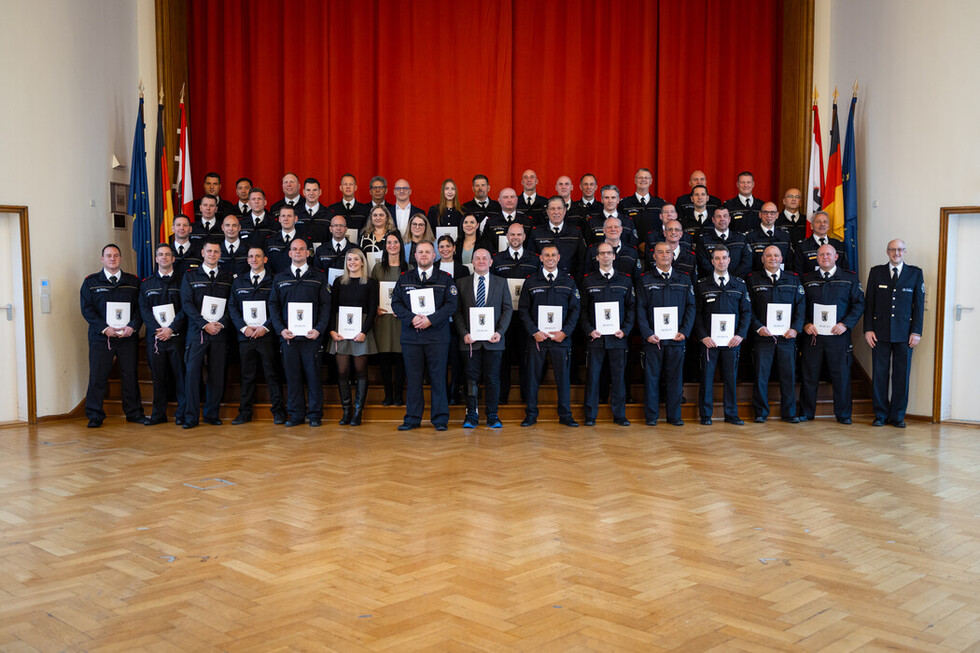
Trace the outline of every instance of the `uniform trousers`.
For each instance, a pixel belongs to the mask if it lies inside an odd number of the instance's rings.
[[[202,380],[202,370],[205,366],[206,357],[207,379],[203,415],[205,419],[218,420],[220,403],[224,391],[228,344],[224,337],[209,339],[202,339],[201,335],[192,335],[190,344],[187,349],[185,363],[186,368],[185,387],[186,395],[184,415],[184,423],[197,424],[199,420],[200,408],[200,387]]]
[[[267,334],[261,338],[238,341],[238,346],[241,368],[241,391],[239,412],[245,415],[252,415],[252,411],[257,379],[257,362],[261,361],[263,372],[271,403],[271,410],[274,415],[284,413],[284,408],[281,381],[276,368],[278,342],[274,336]]]
[[[301,421],[305,418],[321,420],[323,415],[323,388],[321,373],[321,341],[303,338],[295,338],[282,343],[283,364],[287,389],[287,409],[290,421]],[[304,402],[304,382],[306,387],[306,401]]]
[[[151,420],[167,419],[168,393],[171,379],[175,388],[177,407],[174,417],[176,421],[183,422],[185,417],[186,397],[185,389],[184,348],[183,339],[172,338],[167,341],[147,340],[146,345],[147,358],[151,373],[153,392],[153,399]]]
[[[468,401],[467,408],[476,408],[479,385],[482,379],[484,389],[484,396],[486,415],[497,415],[499,406],[498,402],[500,390],[500,368],[504,350],[490,350],[482,347],[478,349],[465,349],[460,351],[461,356],[465,357]]]
[[[585,420],[595,420],[597,416],[603,363],[608,360],[609,368],[609,375],[613,381],[609,385],[610,401],[613,419],[625,418],[626,389],[625,376],[627,349],[611,348],[589,348],[586,353],[586,362],[587,366],[584,408]]]
[[[427,370],[430,381],[430,418],[433,426],[448,425],[449,408],[446,384],[446,374],[449,352],[447,343],[417,344],[402,344],[402,350],[406,371],[406,406],[405,423],[416,425],[421,424],[425,403],[423,387],[423,375]]]
[[[102,406],[107,390],[109,376],[114,358],[118,358],[121,382],[122,402],[123,411],[127,418],[133,419],[143,416],[137,369],[138,337],[133,336],[128,338],[105,338],[95,342],[89,342],[89,359],[90,371],[85,403],[85,411],[87,419],[101,422],[107,417]]]
[[[852,402],[851,391],[851,369],[852,349],[850,339],[852,334],[848,331],[841,335],[819,336],[804,335],[802,345],[802,380],[800,392],[799,407],[800,414],[810,420],[814,419],[819,378],[822,364],[826,361],[830,381],[833,388],[833,403],[835,416],[839,419],[847,419],[851,417]]]
[[[646,342],[643,347],[645,391],[644,406],[645,420],[659,420],[660,385],[663,381],[665,388],[665,397],[666,419],[671,420],[680,420],[683,390],[683,371],[686,345],[659,345]]]
[[[502,354],[500,381],[500,400],[506,403],[508,400],[512,383],[511,377],[513,367],[517,365],[519,372],[519,389],[521,401],[526,398],[526,367],[524,363],[524,356],[527,337],[525,330],[515,316],[508,328],[505,335],[507,346]]]
[[[738,419],[738,413],[736,389],[737,371],[740,352],[740,347],[720,347],[708,348],[701,345],[701,363],[702,369],[699,393],[700,397],[700,417],[705,418],[711,418],[713,410],[713,384],[716,367],[720,367],[723,383],[724,415],[726,419]]]
[[[913,350],[906,341],[892,342],[885,342],[879,339],[872,351],[872,391],[873,405],[876,418],[893,422],[900,422],[904,420],[908,402],[909,384],[909,372]],[[888,393],[889,379],[889,367],[890,369],[891,394]]]
[[[557,392],[557,408],[559,417],[565,419],[572,419],[570,403],[570,372],[571,350],[566,347],[545,347],[531,339],[527,340],[527,357],[528,373],[526,393],[526,416],[536,418],[538,415],[538,394],[545,367],[546,358],[550,357],[555,379]]]
[[[768,398],[768,389],[774,358],[776,362],[780,391],[781,418],[788,419],[796,416],[797,405],[795,391],[796,339],[765,337],[758,336],[754,338],[753,358],[755,375],[753,393],[753,408],[756,417],[768,417],[770,412]]]

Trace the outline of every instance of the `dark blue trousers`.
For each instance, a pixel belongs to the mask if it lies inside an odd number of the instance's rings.
[[[504,350],[489,350],[482,348],[472,350],[466,349],[460,350],[460,355],[465,358],[466,364],[467,392],[467,409],[475,409],[477,405],[479,384],[482,380],[484,387],[484,398],[486,410],[486,415],[497,415],[499,406],[500,380],[501,362]]]
[[[300,421],[305,418],[321,420],[323,415],[323,388],[321,372],[321,342],[317,340],[312,341],[305,338],[296,338],[281,343],[287,388],[287,410],[291,421]],[[306,387],[306,400],[304,403],[304,383]]]
[[[428,344],[402,344],[402,350],[406,371],[406,406],[405,423],[416,425],[421,424],[425,406],[423,383],[424,372],[428,370],[431,397],[430,418],[433,426],[448,425],[449,409],[446,381],[446,374],[449,352],[449,342]]]
[[[814,419],[818,386],[822,364],[826,362],[829,376],[833,389],[833,402],[835,416],[839,419],[851,418],[852,408],[851,381],[851,333],[849,331],[841,335],[819,336],[802,335],[802,380],[800,392],[799,407],[800,414],[808,419]]]
[[[600,380],[604,361],[609,360],[610,392],[610,403],[614,419],[625,418],[625,400],[626,396],[625,373],[627,349],[610,349],[589,347],[586,353],[587,366],[584,409],[585,420],[595,420],[597,415],[600,390]]]
[[[659,420],[660,386],[662,379],[665,386],[665,397],[666,419],[671,420],[680,420],[683,394],[683,373],[686,345],[657,345],[646,342],[643,347],[645,388],[644,411],[646,420]]]
[[[776,363],[780,390],[781,419],[796,417],[797,404],[795,386],[796,348],[796,339],[755,336],[753,354],[755,373],[755,382],[753,390],[753,408],[756,417],[769,417],[768,389],[774,359]]]
[[[202,372],[206,358],[207,373],[206,394],[203,414],[206,419],[218,419],[220,403],[224,391],[228,343],[224,337],[212,339],[202,339],[199,333],[189,336],[190,342],[186,352],[185,367],[186,365],[185,389],[186,393],[184,419],[185,423],[195,424],[199,423],[200,405],[200,387],[202,380]]]
[[[893,342],[884,342],[879,339],[872,351],[872,390],[873,406],[876,418],[893,422],[904,421],[908,402],[910,365],[913,351],[907,341]],[[891,393],[889,396],[889,376],[891,383]]]
[[[172,379],[175,389],[177,406],[174,418],[181,423],[185,419],[186,396],[185,390],[184,347],[183,339],[172,338],[165,342],[158,342],[154,339],[147,340],[146,345],[147,358],[151,373],[153,388],[153,401],[151,419],[167,419],[168,389]]]
[[[138,335],[127,338],[103,338],[95,342],[89,342],[89,357],[90,371],[85,403],[85,412],[88,419],[102,422],[106,415],[103,408],[103,403],[108,387],[108,380],[114,358],[118,358],[121,383],[122,405],[126,417],[134,419],[143,416],[143,410],[137,372]]]
[[[269,333],[260,338],[239,341],[238,346],[241,370],[241,391],[239,412],[246,415],[252,415],[257,376],[258,362],[261,362],[271,404],[271,410],[274,415],[285,412],[282,394],[281,380],[278,374],[276,362],[278,358],[278,339]]]
[[[740,347],[720,347],[708,348],[701,345],[701,377],[699,394],[700,398],[700,417],[705,418],[711,418],[713,410],[713,384],[716,368],[720,364],[723,387],[724,415],[726,419],[738,419],[738,413],[736,387],[738,363],[740,352]]]
[[[553,346],[541,346],[545,343],[538,343],[532,338],[528,338],[526,348],[528,370],[526,396],[526,416],[536,418],[538,415],[538,399],[539,389],[542,379],[546,359],[549,355],[555,378],[557,393],[557,411],[560,418],[572,419],[570,403],[570,371],[571,349],[567,347]]]

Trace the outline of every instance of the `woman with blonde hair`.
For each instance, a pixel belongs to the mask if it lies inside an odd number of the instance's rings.
[[[445,179],[442,185],[439,203],[430,207],[428,211],[428,219],[431,224],[440,227],[459,227],[462,216],[462,204],[459,198],[457,186],[452,179]]]
[[[404,260],[408,263],[410,267],[414,267],[414,245],[423,241],[435,242],[435,238],[433,230],[429,221],[423,213],[416,213],[410,218],[408,227],[402,235],[404,240]]]
[[[384,251],[384,237],[390,231],[396,230],[396,225],[387,207],[380,205],[372,208],[367,222],[360,232],[359,247],[365,254],[374,253],[381,255]]]

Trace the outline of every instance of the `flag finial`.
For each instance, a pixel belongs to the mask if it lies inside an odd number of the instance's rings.
[[[163,105],[164,101],[164,91],[162,83],[160,87],[159,98],[159,104]]]
[[[836,85],[833,94],[833,98],[835,105],[836,103],[839,95]]]
[[[182,84],[180,96],[180,101],[182,104],[184,100],[184,96],[185,84]]]
[[[856,98],[858,93],[859,87],[858,82],[856,77],[854,84],[852,88],[853,93],[852,97]]]
[[[816,86],[814,86],[813,91],[813,96],[812,94],[813,100],[813,102],[815,105],[819,97],[819,94]]]
[[[138,87],[139,91],[139,95],[142,100],[144,96],[144,86],[143,81],[141,76],[140,78]]]

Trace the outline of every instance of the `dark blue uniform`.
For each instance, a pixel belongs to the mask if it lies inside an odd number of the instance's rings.
[[[491,214],[487,220],[483,227],[483,234],[484,238],[492,247],[491,251],[496,252],[500,251],[498,246],[500,237],[505,236],[511,224],[515,221],[523,227],[525,231],[525,237],[529,236],[533,230],[529,220],[523,215],[515,215],[511,222],[506,221],[502,214]]]
[[[230,253],[227,240],[221,240],[221,257],[219,261],[219,269],[231,273],[233,278],[237,277],[248,272],[249,268],[247,261],[247,255],[249,244],[247,239],[240,237],[238,241],[234,246],[234,254]]]
[[[924,312],[924,287],[923,274],[920,268],[903,263],[901,273],[893,281],[891,264],[872,267],[869,273],[864,318],[864,332],[874,332],[877,339],[872,352],[872,367],[873,403],[876,420],[899,424],[903,424],[908,402],[908,385],[913,347],[908,346],[911,334],[921,335],[923,330]],[[891,395],[888,394],[890,367]]]
[[[694,251],[682,240],[678,245],[679,252],[675,252],[674,261],[672,267],[689,276],[693,282],[697,277],[697,261]],[[648,240],[646,254],[646,266],[648,270],[652,270],[656,265],[654,257],[654,250],[656,243]]]
[[[683,387],[683,368],[686,343],[691,334],[695,319],[695,298],[691,277],[675,268],[671,269],[666,280],[659,269],[655,268],[641,276],[637,284],[637,313],[636,324],[643,340],[645,393],[644,412],[648,424],[654,425],[659,418],[660,390],[661,378],[665,381],[666,392],[665,403],[667,419],[674,424],[680,424]],[[678,332],[684,335],[684,340],[665,340],[656,344],[650,343],[647,339],[655,334],[654,328],[656,317],[655,309],[661,307],[677,307]]]
[[[592,245],[597,244],[605,239],[604,229],[604,225],[607,218],[605,213],[599,215],[588,219],[582,232],[587,244]],[[621,213],[616,216],[620,221],[622,226],[621,239],[625,244],[636,246],[639,240],[638,230],[633,220]]]
[[[356,248],[355,244],[345,238],[341,243],[342,247],[340,252],[336,252],[336,244],[331,237],[324,242],[315,251],[313,255],[312,262],[313,267],[324,274],[328,274],[331,268],[339,270],[343,270],[345,265],[346,255],[349,250]]]
[[[753,406],[756,419],[766,419],[769,414],[768,390],[773,361],[776,359],[780,392],[781,418],[785,421],[793,421],[797,416],[797,405],[795,393],[797,338],[787,338],[783,336],[763,336],[758,334],[759,329],[767,326],[769,304],[787,304],[790,311],[789,318],[790,326],[801,338],[805,309],[805,297],[800,279],[795,273],[779,270],[777,281],[773,282],[771,274],[764,270],[749,274],[747,282],[752,310],[753,355],[755,376],[753,396]]]
[[[744,235],[735,231],[730,227],[727,235],[724,239],[718,235],[717,231],[713,227],[704,231],[700,234],[696,250],[699,274],[699,278],[712,278],[714,269],[711,259],[714,249],[720,245],[725,245],[729,249],[730,260],[728,270],[730,274],[743,280],[750,270],[751,272],[751,256]]]
[[[175,273],[162,277],[158,272],[141,282],[139,298],[140,313],[146,326],[146,349],[153,387],[153,404],[150,421],[156,423],[165,422],[167,418],[168,386],[172,383],[175,387],[177,407],[174,421],[179,425],[183,425],[186,402],[184,357],[187,322],[180,296],[180,282]],[[174,321],[169,325],[172,333],[168,340],[157,340],[155,334],[159,325],[158,316],[153,309],[169,304],[173,307]]]
[[[812,236],[801,241],[794,250],[793,269],[802,276],[814,271],[819,267],[817,260],[817,252],[820,246],[815,240],[816,236]],[[838,256],[836,263],[838,267],[844,270],[850,270],[843,243],[839,240],[827,237],[827,243],[834,247]]]
[[[297,278],[291,267],[273,277],[273,287],[268,300],[269,312],[275,332],[280,335],[283,363],[287,387],[287,409],[289,416],[288,425],[302,423],[307,417],[313,426],[323,418],[323,388],[321,378],[321,366],[322,346],[331,310],[331,290],[325,274],[309,266],[301,277]],[[319,333],[316,339],[309,339],[306,334],[297,334],[290,340],[281,337],[282,332],[288,327],[289,306],[291,302],[312,304],[314,313],[312,319],[313,329]],[[304,412],[304,382],[307,390]]]
[[[280,272],[288,270],[291,264],[291,260],[289,256],[289,248],[293,240],[298,238],[306,242],[308,251],[313,253],[313,247],[312,240],[297,228],[291,236],[288,243],[283,237],[281,229],[272,233],[265,239],[264,247],[268,261],[266,265],[267,272],[274,276]]]
[[[262,218],[256,220],[255,215],[250,212],[245,216],[240,219],[241,230],[238,236],[242,239],[261,243],[267,237],[279,229],[278,223],[272,220],[270,212],[264,212]]]
[[[523,286],[519,303],[519,315],[527,334],[527,359],[528,373],[526,395],[526,422],[536,420],[538,413],[538,393],[546,358],[549,353],[555,377],[558,395],[558,413],[561,420],[573,422],[570,404],[570,375],[571,336],[578,321],[580,310],[580,295],[573,279],[567,274],[555,269],[555,280],[549,282],[543,269],[527,279]],[[565,337],[561,343],[549,338],[539,343],[532,337],[538,330],[539,306],[562,306],[562,323],[555,323],[554,331],[563,330]]]
[[[516,364],[519,370],[520,394],[523,401],[526,395],[526,369],[524,356],[527,343],[527,336],[522,321],[515,318],[510,321],[506,334],[507,346],[503,353],[501,364],[499,403],[507,404],[511,385],[512,367]],[[538,271],[541,267],[540,258],[525,246],[521,255],[516,261],[509,248],[494,254],[490,272],[506,279],[525,279]],[[514,311],[518,310],[515,302]]]
[[[181,304],[188,322],[187,333],[186,374],[185,386],[186,398],[184,426],[188,428],[198,425],[200,410],[200,394],[201,374],[205,357],[207,358],[208,379],[203,417],[207,422],[216,422],[219,418],[219,407],[225,384],[226,360],[229,339],[226,331],[233,326],[226,306],[223,314],[217,321],[224,327],[215,335],[208,334],[203,328],[209,323],[201,314],[205,296],[229,299],[233,277],[228,271],[218,271],[213,282],[202,265],[184,275],[181,288]]]
[[[759,227],[744,234],[751,258],[750,269],[754,271],[761,271],[765,267],[762,260],[762,256],[766,248],[770,246],[776,246],[780,251],[784,263],[784,267],[791,268],[791,263],[793,259],[793,255],[789,233],[784,229],[777,227],[766,229],[761,225]]]
[[[416,268],[402,274],[397,281],[392,298],[392,310],[401,323],[401,344],[407,376],[406,412],[403,425],[413,428],[420,426],[424,409],[423,378],[425,370],[429,372],[431,395],[430,420],[436,428],[447,427],[449,416],[448,397],[446,387],[446,372],[451,341],[450,320],[456,311],[458,303],[458,291],[449,273],[439,271],[433,264],[424,283],[420,277],[420,271]],[[411,323],[416,314],[412,310],[410,294],[413,290],[433,290],[434,312],[427,316],[431,324],[427,329],[416,329]]]
[[[635,193],[621,199],[618,206],[618,211],[621,217],[627,218],[632,221],[638,233],[645,234],[661,223],[660,214],[666,203],[662,198],[649,194],[645,204],[642,203]],[[626,231],[626,223],[624,219],[624,234]]]
[[[635,297],[632,277],[614,269],[608,280],[601,271],[586,274],[582,282],[582,290],[580,324],[586,338],[587,348],[587,372],[585,394],[585,421],[595,421],[598,411],[600,376],[604,361],[608,359],[611,382],[610,394],[613,419],[625,420],[626,385],[620,381],[625,378],[627,363],[628,339],[633,327],[635,312]],[[593,340],[590,334],[596,329],[595,304],[603,302],[617,302],[619,309],[620,329],[625,335],[621,338],[611,335],[603,335]]]
[[[724,202],[724,207],[728,209],[731,219],[730,228],[735,231],[742,233],[749,231],[759,226],[760,222],[759,215],[764,202],[758,198],[754,197],[749,207],[745,206],[743,197],[738,195]]]
[[[139,330],[143,323],[138,304],[139,280],[136,276],[122,271],[117,272],[119,280],[115,284],[109,281],[103,270],[85,277],[80,289],[80,302],[82,315],[88,323],[89,360],[90,368],[85,404],[86,415],[90,421],[100,425],[105,418],[103,404],[113,359],[118,358],[122,385],[122,406],[128,420],[141,422],[144,418],[138,382],[137,365]],[[129,325],[133,330],[133,334],[127,338],[108,337],[102,333],[108,326],[106,319],[106,306],[107,302],[122,302],[130,304]]]
[[[244,420],[251,419],[256,385],[257,357],[261,362],[271,403],[271,411],[278,422],[284,421],[285,408],[282,395],[282,382],[277,370],[278,340],[271,318],[271,312],[268,302],[273,286],[273,276],[269,269],[265,269],[261,280],[256,284],[251,270],[235,279],[231,289],[230,309],[231,319],[236,331],[241,369],[241,387],[239,413],[238,417]],[[244,304],[248,301],[258,301],[266,303],[266,321],[262,326],[268,331],[262,336],[249,338],[241,331],[247,326]]]
[[[183,276],[186,272],[199,266],[202,262],[201,253],[201,241],[193,241],[189,240],[185,245],[181,245],[175,242],[172,242],[175,252],[175,258],[173,267],[176,277],[177,286],[179,290]],[[183,248],[183,252],[179,251]]]
[[[615,259],[613,267],[616,271],[634,278],[640,274],[639,265],[639,253],[636,247],[620,242],[619,251],[615,251]],[[601,241],[589,247],[587,251],[585,270],[588,273],[596,273],[599,269],[599,264],[597,258],[599,244],[605,241]]]
[[[733,334],[745,339],[751,322],[751,309],[745,282],[729,273],[724,289],[718,287],[713,274],[697,283],[697,316],[695,326],[695,333],[698,340],[711,336],[711,316],[715,314],[732,314],[735,318],[735,325],[728,325]],[[724,411],[726,422],[739,420],[736,392],[736,378],[741,345],[709,348],[702,343],[701,354],[700,413],[702,420],[711,419],[713,408],[713,383],[716,367],[720,360],[724,391]]]
[[[808,419],[813,419],[815,412],[818,381],[822,363],[826,362],[833,389],[834,412],[838,420],[849,422],[851,414],[851,369],[852,355],[851,331],[863,314],[865,299],[856,274],[845,270],[838,266],[833,275],[827,280],[820,271],[809,273],[802,278],[806,299],[805,325],[813,322],[814,304],[835,305],[837,321],[848,328],[841,335],[812,336],[804,333],[802,347],[802,380],[800,394],[800,412]]]
[[[540,255],[545,246],[554,245],[558,248],[560,256],[558,269],[577,279],[582,275],[586,250],[585,241],[580,230],[565,220],[560,231],[556,234],[553,227],[550,223],[534,229],[531,236],[531,245],[534,251]]]

